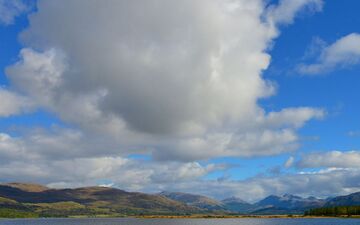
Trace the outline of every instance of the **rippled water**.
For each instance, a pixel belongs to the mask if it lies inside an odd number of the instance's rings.
[[[122,219],[24,219],[4,220],[0,220],[0,225],[360,225],[360,219],[290,219],[126,219],[120,218]]]

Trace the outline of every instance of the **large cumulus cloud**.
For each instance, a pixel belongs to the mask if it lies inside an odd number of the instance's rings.
[[[297,131],[310,120],[324,118],[324,109],[305,107],[286,108],[273,112],[266,112],[257,102],[276,93],[276,85],[262,77],[262,73],[269,65],[271,57],[268,51],[274,40],[279,34],[278,25],[291,23],[300,9],[321,10],[321,0],[282,1],[276,6],[268,6],[262,0],[213,0],[155,1],[38,0],[36,11],[29,16],[29,27],[19,36],[24,46],[19,55],[19,60],[7,68],[6,73],[11,85],[1,90],[0,97],[8,95],[20,104],[1,106],[0,116],[7,116],[41,108],[52,113],[61,119],[67,128],[34,129],[19,136],[2,133],[0,137],[0,155],[4,160],[0,174],[3,179],[17,178],[21,180],[27,178],[50,184],[55,187],[66,186],[93,185],[102,179],[110,180],[120,187],[141,190],[173,189],[176,180],[178,189],[186,190],[204,184],[215,193],[221,188],[238,195],[235,189],[243,186],[253,190],[259,190],[260,196],[267,194],[266,188],[271,183],[267,179],[239,181],[203,181],[203,177],[215,170],[223,170],[226,166],[199,163],[199,160],[230,156],[247,157],[274,155],[296,150],[300,143]],[[269,190],[274,192],[287,191],[291,188],[281,188],[288,180],[280,177]],[[145,162],[126,157],[132,153],[148,154],[150,159]]]
[[[304,108],[294,108],[268,114],[257,103],[259,99],[273,95],[276,87],[270,82],[262,78],[261,73],[269,66],[270,56],[266,51],[278,32],[276,27],[278,23],[276,7],[266,8],[264,1],[140,1],[45,1],[39,0],[36,12],[30,16],[30,25],[20,36],[26,47],[21,52],[19,61],[7,69],[7,74],[14,88],[19,92],[31,97],[39,106],[55,113],[64,121],[75,125],[84,133],[97,133],[107,139],[113,138],[121,149],[150,149],[155,158],[188,161],[223,156],[249,156],[277,154],[295,149],[298,141],[296,131],[309,119],[323,117],[322,109]],[[282,11],[289,9],[287,20],[294,17],[296,12],[308,4],[320,5],[320,1],[303,1],[288,8],[283,0],[280,5]]]

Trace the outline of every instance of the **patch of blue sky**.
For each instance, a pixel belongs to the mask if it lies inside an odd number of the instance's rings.
[[[19,40],[19,33],[25,29],[28,25],[27,15],[23,15],[15,19],[16,23],[12,25],[4,26],[0,26],[0,82],[0,86],[8,86],[9,82],[5,74],[5,68],[13,63],[17,62],[19,53],[22,47],[22,46]]]
[[[289,157],[289,154],[283,154],[275,156],[269,156],[248,158],[232,157],[226,157],[214,159],[210,160],[208,163],[224,164],[228,168],[223,172],[219,171],[212,173],[205,177],[205,179],[216,179],[220,178],[224,175],[232,179],[237,180],[243,180],[261,174],[269,174],[271,170],[276,167],[282,167]]]
[[[152,159],[151,155],[149,154],[131,154],[127,156],[127,158],[135,160],[147,161],[151,161]]]
[[[16,116],[17,115],[4,118],[0,118],[0,132],[5,132],[14,136],[21,134],[24,129],[43,128],[50,128],[54,126],[63,127],[70,127],[57,118],[58,117],[46,111],[42,110],[39,110],[32,113],[24,114]]]

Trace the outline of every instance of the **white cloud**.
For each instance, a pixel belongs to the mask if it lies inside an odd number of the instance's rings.
[[[294,19],[298,12],[307,8],[307,12],[308,11],[314,12],[321,11],[324,3],[322,0],[280,0],[278,5],[276,6],[270,6],[267,15],[271,22],[278,24],[289,24],[293,23]]]
[[[347,151],[343,152],[339,151],[332,151],[328,152],[325,152],[313,153],[305,155],[298,161],[297,160],[296,166],[300,168],[319,168],[323,167],[348,168],[360,168],[360,151]]]
[[[308,121],[313,118],[321,119],[324,118],[325,114],[326,114],[324,110],[311,108],[309,107],[299,107],[297,108],[286,108],[282,110],[279,112],[270,112],[268,115],[265,119],[264,123],[275,126],[292,126],[296,128],[298,128],[304,126],[304,123]]]
[[[238,134],[234,135],[231,140],[229,144],[230,149],[235,152],[239,149],[242,150],[237,154],[241,154],[241,156],[248,156],[246,157],[255,156],[274,155],[278,154],[291,151],[297,148],[297,142],[298,138],[294,131],[289,129],[283,129],[278,131],[267,130],[263,130],[259,132],[250,132]]]
[[[21,146],[17,140],[13,138],[9,135],[5,133],[0,133],[0,160],[3,164],[3,162],[12,161],[17,159],[22,155],[29,157],[29,155],[27,155],[27,151],[25,150],[23,146]]]
[[[33,107],[33,104],[30,99],[26,98],[28,97],[21,96],[13,92],[0,87],[0,117],[6,117],[31,111]]]
[[[6,73],[14,86],[18,91],[32,97],[40,105],[50,105],[56,96],[54,96],[55,89],[61,85],[62,81],[62,75],[66,68],[65,57],[59,50],[51,49],[43,53],[39,53],[30,49],[25,48],[20,51],[20,60],[10,68],[6,68]]]
[[[62,133],[52,136],[46,136],[39,134],[35,134],[26,141],[13,137],[7,134],[0,134],[0,156],[1,160],[0,175],[2,181],[7,180],[28,181],[46,183],[53,187],[73,187],[91,185],[95,185],[102,180],[111,180],[116,186],[129,190],[147,189],[149,185],[156,185],[159,191],[162,185],[177,182],[184,182],[193,181],[202,177],[215,170],[220,170],[224,168],[220,165],[210,164],[203,166],[197,162],[177,163],[179,162],[158,163],[149,160],[145,161],[121,157],[114,153],[111,156],[107,151],[107,156],[103,155],[87,156],[79,156],[79,148],[85,147],[87,151],[91,151],[91,145],[95,143],[93,141],[86,146],[75,146],[78,144],[76,134],[72,134],[69,130],[67,133]],[[46,151],[46,147],[56,152]],[[58,153],[63,151],[63,155]]]
[[[65,92],[72,97],[96,93],[100,90],[105,90],[106,95],[102,97],[99,110],[104,113],[116,116],[125,122],[128,128],[140,132],[156,134],[179,134],[198,133],[207,129],[211,126],[223,124],[225,121],[239,123],[250,117],[258,111],[256,99],[270,95],[274,88],[259,75],[269,65],[269,55],[264,52],[267,46],[267,41],[272,37],[273,29],[261,23],[260,16],[263,10],[261,1],[238,1],[241,6],[229,13],[225,8],[227,3],[223,1],[173,1],[160,4],[149,3],[108,1],[99,3],[102,7],[83,7],[83,1],[65,1],[61,3],[62,7],[57,7],[58,1],[38,1],[38,12],[31,17],[31,27],[23,34],[23,38],[30,48],[38,46],[43,49],[49,46],[60,46],[68,57],[69,67],[62,75],[63,83],[58,90],[54,90],[56,96]],[[10,77],[18,77],[19,70],[34,68],[31,58],[40,59],[42,53],[23,54],[24,63],[10,69]],[[52,52],[44,52],[44,61],[50,55],[57,54]],[[60,19],[63,25],[61,29],[55,28]],[[113,18],[110,27],[108,17]],[[137,12],[141,12],[143,16],[139,17]],[[22,85],[13,80],[15,85]],[[254,26],[259,28],[254,31]]]
[[[103,143],[102,139],[119,146],[119,152],[126,146],[131,149],[147,146],[153,150],[154,157],[158,159],[185,160],[193,161],[199,159],[206,159],[219,156],[256,156],[277,154],[296,149],[298,138],[295,131],[303,126],[306,121],[315,118],[323,118],[324,110],[304,107],[283,109],[282,111],[266,114],[253,102],[256,113],[251,115],[247,115],[247,121],[241,119],[237,121],[219,121],[215,124],[211,122],[204,127],[204,125],[196,124],[187,128],[188,133],[183,132],[166,134],[168,140],[164,140],[164,134],[134,130],[129,127],[128,121],[119,114],[107,112],[103,107],[104,102],[110,92],[107,88],[99,87],[91,92],[68,91],[64,84],[70,85],[64,76],[69,66],[68,61],[63,52],[53,49],[40,53],[30,49],[23,49],[21,53],[21,60],[13,66],[7,69],[8,76],[17,90],[31,97],[34,102],[40,107],[44,107],[51,111],[56,113],[65,121],[79,125],[84,130],[82,140],[97,135],[104,136],[94,139]],[[145,118],[149,111],[140,110]],[[50,150],[54,152],[59,148],[54,145]],[[122,143],[110,139],[117,139],[122,138]],[[211,128],[217,128],[213,131],[207,132]],[[113,152],[102,148],[104,152]],[[81,151],[77,148],[83,155],[87,151]],[[90,149],[86,154],[92,154]],[[222,110],[230,109],[230,106]],[[40,149],[48,149],[48,146]],[[160,96],[158,101],[162,101]]]
[[[21,0],[0,0],[0,24],[6,25],[10,25],[14,23],[15,18],[22,14],[23,13],[29,10],[29,6],[28,6]]]
[[[312,64],[303,64],[299,65],[298,70],[301,74],[317,75],[325,73],[330,72],[338,68],[346,68],[360,63],[360,35],[356,33],[352,33],[337,40],[337,41],[323,49],[316,63]]]

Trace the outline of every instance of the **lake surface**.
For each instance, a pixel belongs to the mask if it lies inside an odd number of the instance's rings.
[[[324,219],[276,219],[240,219],[134,219],[130,218],[125,219],[121,218],[119,219],[22,219],[4,220],[0,220],[0,225],[360,225],[360,219]]]

